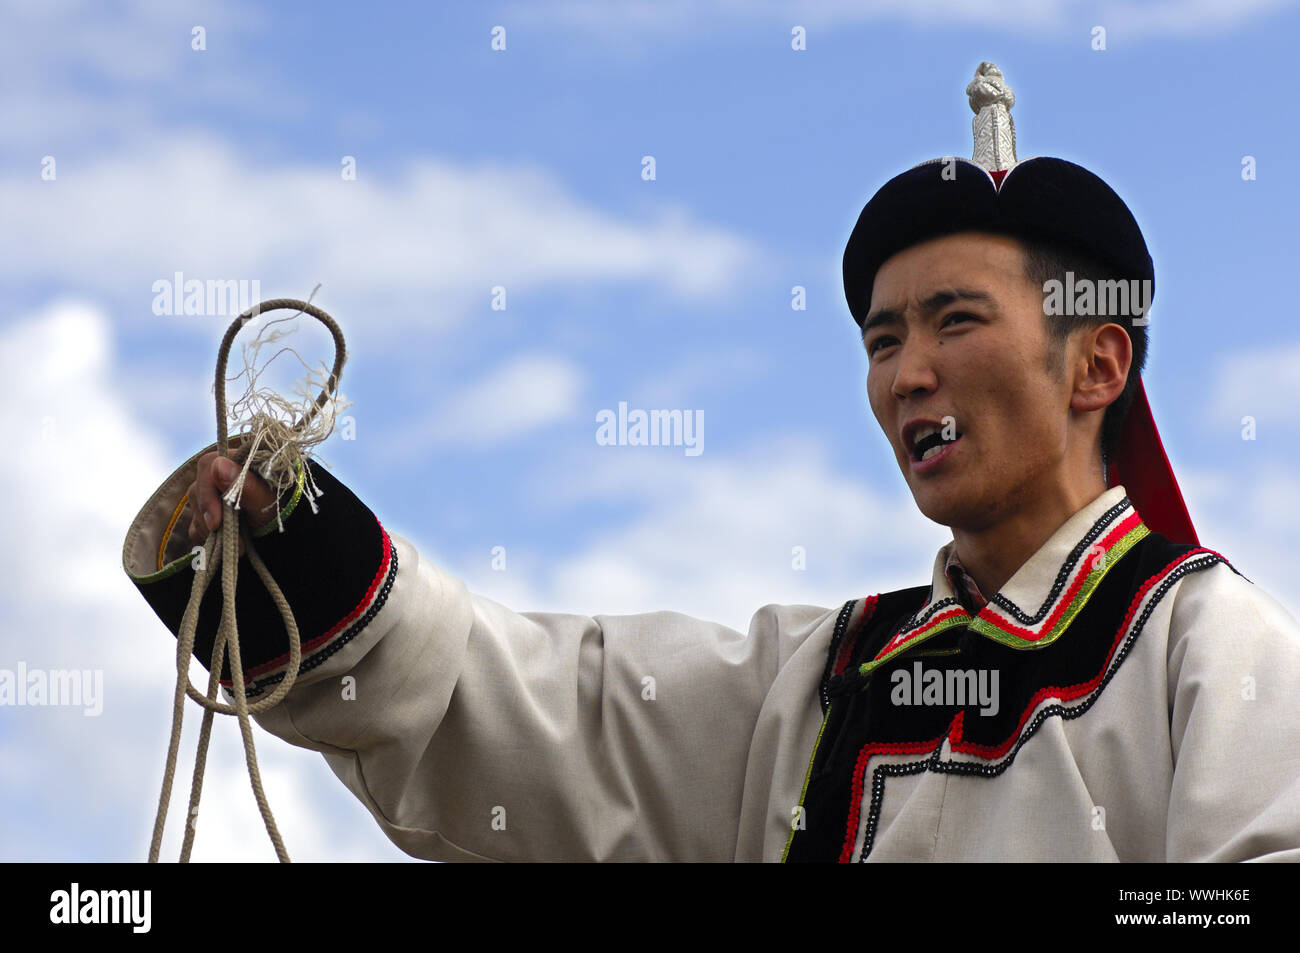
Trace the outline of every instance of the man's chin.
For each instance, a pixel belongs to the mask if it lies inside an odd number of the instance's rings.
[[[960,523],[960,517],[947,508],[920,508],[922,514],[931,521],[949,528],[951,528]]]
[[[918,509],[927,519],[944,526],[951,528],[965,525],[971,521],[980,508],[971,500],[960,497],[952,493],[944,493],[928,488],[919,493],[913,492],[914,501]]]

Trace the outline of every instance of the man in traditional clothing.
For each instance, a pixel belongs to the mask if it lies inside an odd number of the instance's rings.
[[[303,656],[293,690],[257,722],[289,743],[319,751],[397,845],[416,857],[443,860],[986,860],[1073,861],[1300,860],[1300,624],[1215,552],[1200,547],[1160,441],[1141,380],[1153,268],[1143,237],[1123,201],[1094,174],[1058,158],[1015,159],[1010,92],[996,68],[983,63],[968,91],[975,114],[975,158],[926,162],[890,180],[865,207],[844,253],[845,292],[867,349],[869,399],[922,514],[952,528],[927,585],[850,600],[840,608],[765,605],[746,634],[668,611],[616,617],[512,612],[425,560],[327,471],[308,463],[322,494],[316,513],[301,504],[305,469],[277,524],[267,486],[250,477],[242,503],[258,550],[296,612]],[[190,594],[191,540],[202,540],[221,518],[217,493],[231,484],[210,447],[179,467],[148,500],[126,535],[124,568],[173,633]],[[254,574],[241,571],[237,596],[241,652],[253,700],[284,679],[288,650],[279,615]],[[209,660],[221,604],[215,586],[202,602],[195,655]]]

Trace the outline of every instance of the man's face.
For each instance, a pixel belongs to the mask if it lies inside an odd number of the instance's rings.
[[[1051,373],[1051,347],[1043,315],[1043,292],[1025,277],[1022,246],[1012,238],[982,233],[963,233],[934,239],[902,251],[886,261],[875,277],[864,339],[869,361],[868,390],[872,409],[888,440],[921,513],[940,524],[975,531],[988,528],[1018,513],[1029,513],[1068,484],[1067,449],[1072,385],[1068,373]],[[960,436],[922,462],[912,434],[903,429],[925,420],[944,430],[940,437]]]

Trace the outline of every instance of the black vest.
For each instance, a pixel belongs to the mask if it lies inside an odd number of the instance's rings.
[[[790,862],[847,862],[854,849],[862,811],[868,813],[861,861],[869,858],[888,776],[933,770],[992,777],[1014,768],[1015,755],[1047,717],[1084,717],[1140,635],[1150,611],[1181,576],[1227,560],[1209,550],[1173,543],[1154,531],[1137,542],[1112,566],[1059,638],[1038,649],[1012,648],[958,623],[862,672],[901,629],[914,624],[931,591],[927,585],[848,602],[838,617],[820,687],[824,718],[783,860]],[[981,703],[971,681],[954,673],[998,671],[997,711]],[[964,752],[977,747],[977,763],[939,761],[939,750],[958,724]],[[1087,686],[1091,696],[1084,704],[1044,706],[1029,722],[1025,716],[1066,687]],[[955,693],[920,699],[920,683],[966,688],[965,704],[954,703]],[[872,754],[916,754],[908,764],[881,764],[866,770]],[[1150,588],[1153,598],[1139,614],[1134,611]]]

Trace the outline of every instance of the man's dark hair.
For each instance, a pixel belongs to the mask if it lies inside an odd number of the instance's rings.
[[[1121,393],[1105,410],[1101,431],[1102,451],[1107,461],[1113,460],[1121,424],[1134,399],[1148,351],[1147,327],[1133,324],[1132,317],[1113,315],[1045,315],[1051,348],[1049,372],[1060,373],[1064,367],[1065,344],[1070,335],[1077,330],[1115,323],[1124,327],[1129,334],[1132,345],[1132,358],[1125,387]],[[1066,245],[1031,238],[1017,237],[1024,250],[1024,266],[1026,277],[1040,290],[1049,279],[1065,282],[1067,272],[1072,272],[1076,283],[1084,279],[1097,283],[1123,277],[1117,269],[1082,251]]]

